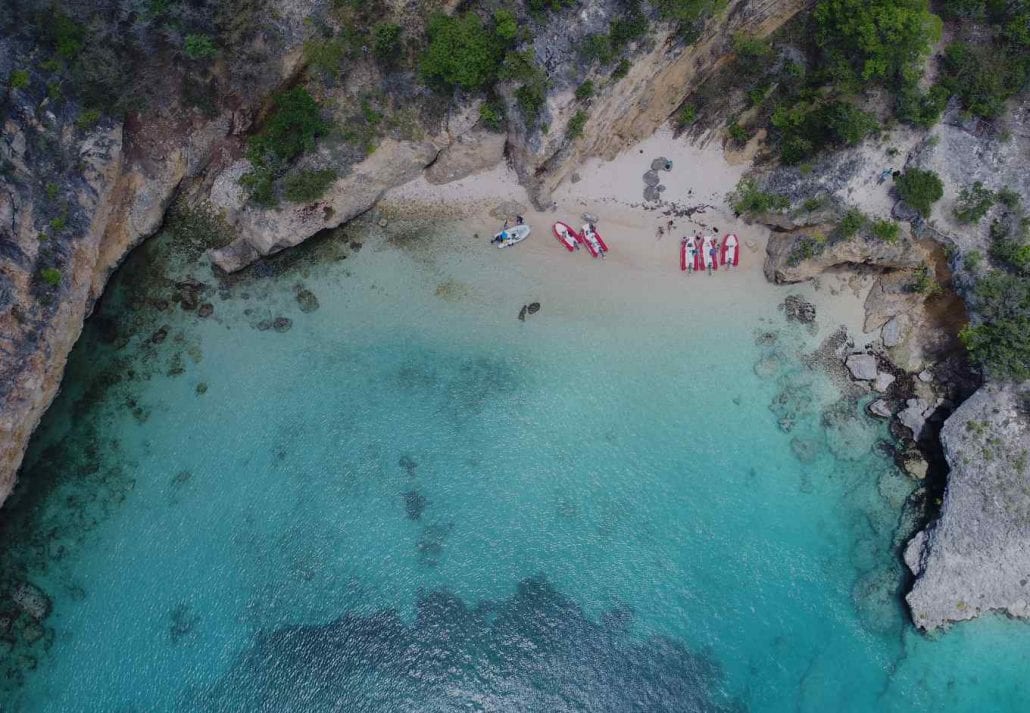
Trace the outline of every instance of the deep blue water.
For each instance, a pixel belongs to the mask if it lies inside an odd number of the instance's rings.
[[[1025,625],[988,617],[930,639],[913,631],[900,600],[905,580],[896,549],[914,522],[904,514],[916,488],[875,445],[888,435],[798,357],[820,338],[782,320],[775,287],[748,304],[709,302],[696,284],[606,285],[603,265],[579,261],[568,286],[533,276],[533,261],[463,244],[455,235],[422,240],[355,230],[361,249],[336,236],[228,285],[157,240],[125,265],[71,359],[63,391],[33,443],[16,497],[3,513],[3,586],[29,582],[52,599],[52,612],[40,624],[4,600],[2,711],[353,710],[358,711],[1027,710],[1030,635]],[[172,303],[188,273],[202,281],[215,313],[204,320]],[[521,323],[518,307],[535,299],[543,306]],[[318,298],[318,310],[303,311],[305,289]],[[277,316],[293,320],[287,332],[268,327]]]

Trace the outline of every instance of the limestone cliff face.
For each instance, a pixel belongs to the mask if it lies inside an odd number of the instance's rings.
[[[580,107],[573,96],[576,85],[567,75],[581,79],[575,27],[570,41],[568,28],[557,28],[554,37],[544,32],[536,41],[537,55],[543,58],[555,87],[549,95],[544,119],[549,125],[548,133],[528,132],[518,124],[511,129],[508,142],[508,153],[521,180],[540,208],[547,204],[554,189],[574,171],[584,159],[595,156],[612,159],[619,151],[648,136],[665,123],[690,92],[731,56],[731,39],[736,32],[761,36],[770,34],[811,4],[814,0],[731,0],[721,14],[708,21],[700,37],[687,47],[682,44],[673,28],[665,27],[650,35],[647,47],[634,58],[628,74],[619,81],[603,82],[604,77],[588,75],[601,90],[585,111],[588,117],[582,138],[569,141],[565,128]],[[591,9],[582,10],[581,25],[589,30]],[[577,72],[564,73],[563,68],[577,67]]]
[[[905,561],[917,579],[907,598],[915,624],[928,631],[990,611],[1001,611],[1017,617],[1030,617],[1030,423],[1025,414],[1030,396],[1030,386],[999,385],[986,385],[958,408],[944,425],[941,438],[951,471],[939,519],[912,538],[905,551]]]

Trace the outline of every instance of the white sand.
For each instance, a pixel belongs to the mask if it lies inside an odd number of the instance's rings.
[[[753,312],[746,307],[779,302],[790,292],[802,293],[817,304],[822,333],[844,323],[855,335],[861,335],[862,304],[869,285],[827,275],[815,285],[775,286],[768,283],[762,270],[769,230],[763,226],[749,225],[733,217],[725,199],[750,166],[729,164],[719,145],[695,146],[663,129],[610,161],[591,159],[578,170],[579,181],[565,181],[555,193],[551,210],[535,211],[513,171],[503,165],[446,185],[431,185],[422,178],[388,192],[379,207],[387,217],[413,217],[455,220],[471,235],[478,234],[477,247],[489,250],[488,239],[502,227],[495,211],[499,204],[517,202],[534,233],[521,244],[505,250],[494,250],[498,257],[536,284],[575,289],[578,294],[592,294],[615,308],[625,290],[633,291],[635,300],[645,290],[652,302],[675,307],[689,302],[693,308]],[[680,236],[698,233],[722,236],[732,231],[741,239],[740,266],[730,271],[690,275],[679,270]],[[585,248],[570,254],[551,233],[554,221],[563,220],[579,230],[586,212],[597,217],[597,227],[611,250],[606,260],[592,259]],[[643,201],[643,175],[657,156],[673,160],[672,171],[658,171],[665,189],[660,205]],[[671,210],[701,207],[691,216],[677,217]],[[556,290],[556,298],[567,291]]]

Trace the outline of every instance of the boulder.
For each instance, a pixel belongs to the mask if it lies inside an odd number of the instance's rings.
[[[921,398],[911,398],[906,401],[906,407],[898,413],[897,417],[899,422],[910,430],[914,439],[917,440],[921,437],[927,416],[932,412],[932,406],[925,400]]]
[[[903,462],[904,470],[913,478],[919,480],[925,479],[929,466],[924,458],[917,456],[909,456]]]
[[[867,381],[876,379],[878,374],[876,357],[869,354],[853,354],[846,357],[845,364],[855,380],[860,380]]]
[[[950,471],[938,519],[912,538],[905,549],[905,560],[916,579],[906,598],[916,625],[925,630],[937,629],[955,621],[970,619],[982,612],[997,611],[1018,617],[1030,617],[1030,469],[1027,465],[1027,445],[1030,441],[1030,420],[1021,405],[1030,395],[1028,386],[985,384],[946,420],[941,433],[941,443]]]
[[[806,324],[810,324],[814,322],[816,318],[816,306],[799,295],[794,294],[786,297],[782,305],[788,321],[794,321]]]
[[[908,328],[908,317],[904,314],[892,316],[881,328],[881,339],[885,347],[889,348],[896,346],[902,342],[907,334]]]
[[[39,588],[28,582],[21,582],[13,588],[10,596],[13,603],[23,612],[38,621],[45,619],[50,613],[52,606],[49,597]]]
[[[874,390],[880,393],[885,393],[894,382],[896,378],[894,375],[886,372],[877,372],[874,382],[873,387]]]
[[[873,415],[882,418],[889,418],[892,414],[890,406],[884,399],[878,399],[869,404],[868,411]]]

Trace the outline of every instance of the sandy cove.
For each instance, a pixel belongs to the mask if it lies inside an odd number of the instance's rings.
[[[747,311],[747,305],[782,300],[788,293],[801,293],[818,305],[820,332],[831,331],[843,323],[857,339],[862,334],[863,304],[872,279],[828,275],[814,283],[785,287],[769,284],[762,269],[770,229],[763,225],[751,225],[734,216],[726,199],[750,165],[729,163],[718,143],[692,144],[664,129],[609,161],[590,159],[577,172],[578,179],[559,186],[549,210],[535,211],[515,173],[504,164],[452,183],[434,186],[423,177],[387,192],[377,208],[388,219],[432,219],[457,222],[479,249],[495,251],[498,257],[545,285],[570,287],[581,293],[614,297],[628,289],[638,293],[644,285],[655,301],[678,306],[687,296],[694,307],[722,311],[728,308]],[[710,275],[682,273],[679,262],[680,238],[698,233],[721,236],[734,232],[741,240],[740,267]],[[579,229],[585,212],[597,217],[597,228],[611,249],[605,260],[591,258],[585,248],[570,255],[552,234],[552,224],[560,219]],[[487,241],[501,228],[504,218],[498,208],[514,209],[516,203],[534,232],[524,242],[505,250],[494,250]],[[665,188],[660,204],[643,200],[643,175],[658,156],[673,161],[672,171],[657,172]]]

